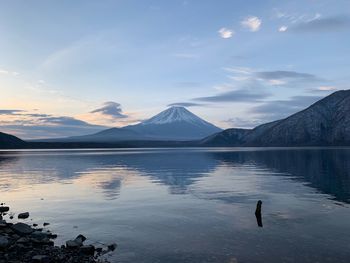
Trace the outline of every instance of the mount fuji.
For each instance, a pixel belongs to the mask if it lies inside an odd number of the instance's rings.
[[[197,116],[185,108],[177,106],[173,106],[146,120],[135,125],[131,125],[119,128],[111,128],[94,134],[82,136],[78,136],[61,139],[54,141],[79,142],[107,142],[132,141],[137,140],[172,141],[176,141],[197,140],[221,131],[221,129]]]

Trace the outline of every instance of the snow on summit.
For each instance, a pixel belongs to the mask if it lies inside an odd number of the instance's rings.
[[[173,106],[163,111],[149,119],[142,122],[142,124],[146,125],[151,124],[165,124],[177,122],[186,122],[199,125],[210,125],[210,124],[197,116],[185,108],[183,107],[177,106]]]

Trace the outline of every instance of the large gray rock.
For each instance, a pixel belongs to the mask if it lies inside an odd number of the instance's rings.
[[[94,255],[95,251],[95,247],[92,245],[85,245],[80,247],[80,252],[87,255]]]
[[[80,234],[80,235],[77,236],[74,241],[81,246],[83,245],[83,243],[86,239],[86,237]]]
[[[26,235],[30,234],[35,230],[33,229],[28,225],[24,223],[17,223],[15,224],[11,227],[13,231],[15,231],[17,234],[22,235]]]
[[[66,247],[71,249],[75,249],[80,247],[80,243],[79,245],[76,241],[72,240],[68,240],[67,242],[66,240]]]
[[[77,236],[74,240],[70,240],[66,241],[66,244],[67,248],[73,248],[71,249],[77,248],[83,246],[83,243],[86,239],[86,237],[80,234],[80,235]]]
[[[30,238],[34,238],[38,240],[42,240],[46,238],[49,238],[50,234],[48,233],[43,232],[41,231],[35,230],[37,231],[32,232],[30,236],[32,237]]]

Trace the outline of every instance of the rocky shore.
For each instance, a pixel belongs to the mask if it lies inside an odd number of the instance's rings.
[[[53,240],[58,236],[49,230],[43,229],[35,223],[31,225],[21,222],[14,222],[14,214],[9,214],[10,208],[4,204],[0,204],[0,263],[75,263],[98,263],[107,262],[102,256],[115,250],[117,246],[115,243],[107,245],[103,245],[95,246],[91,244],[85,244],[86,237],[80,234],[76,238],[67,241],[65,245],[60,246],[56,246]],[[29,217],[29,213],[25,212],[17,215],[19,221]],[[49,224],[44,222],[43,227]]]

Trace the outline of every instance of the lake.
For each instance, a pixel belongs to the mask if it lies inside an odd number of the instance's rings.
[[[61,244],[81,233],[87,236],[91,243],[100,242],[104,243],[117,242],[117,251],[107,257],[113,262],[225,262],[229,263],[258,262],[349,262],[350,252],[350,148],[178,148],[174,149],[111,149],[20,151],[0,151],[0,202],[6,202],[14,213],[30,211],[32,223],[50,222],[49,229],[58,234],[57,244]],[[254,213],[258,199],[262,201],[262,227],[258,226]]]

